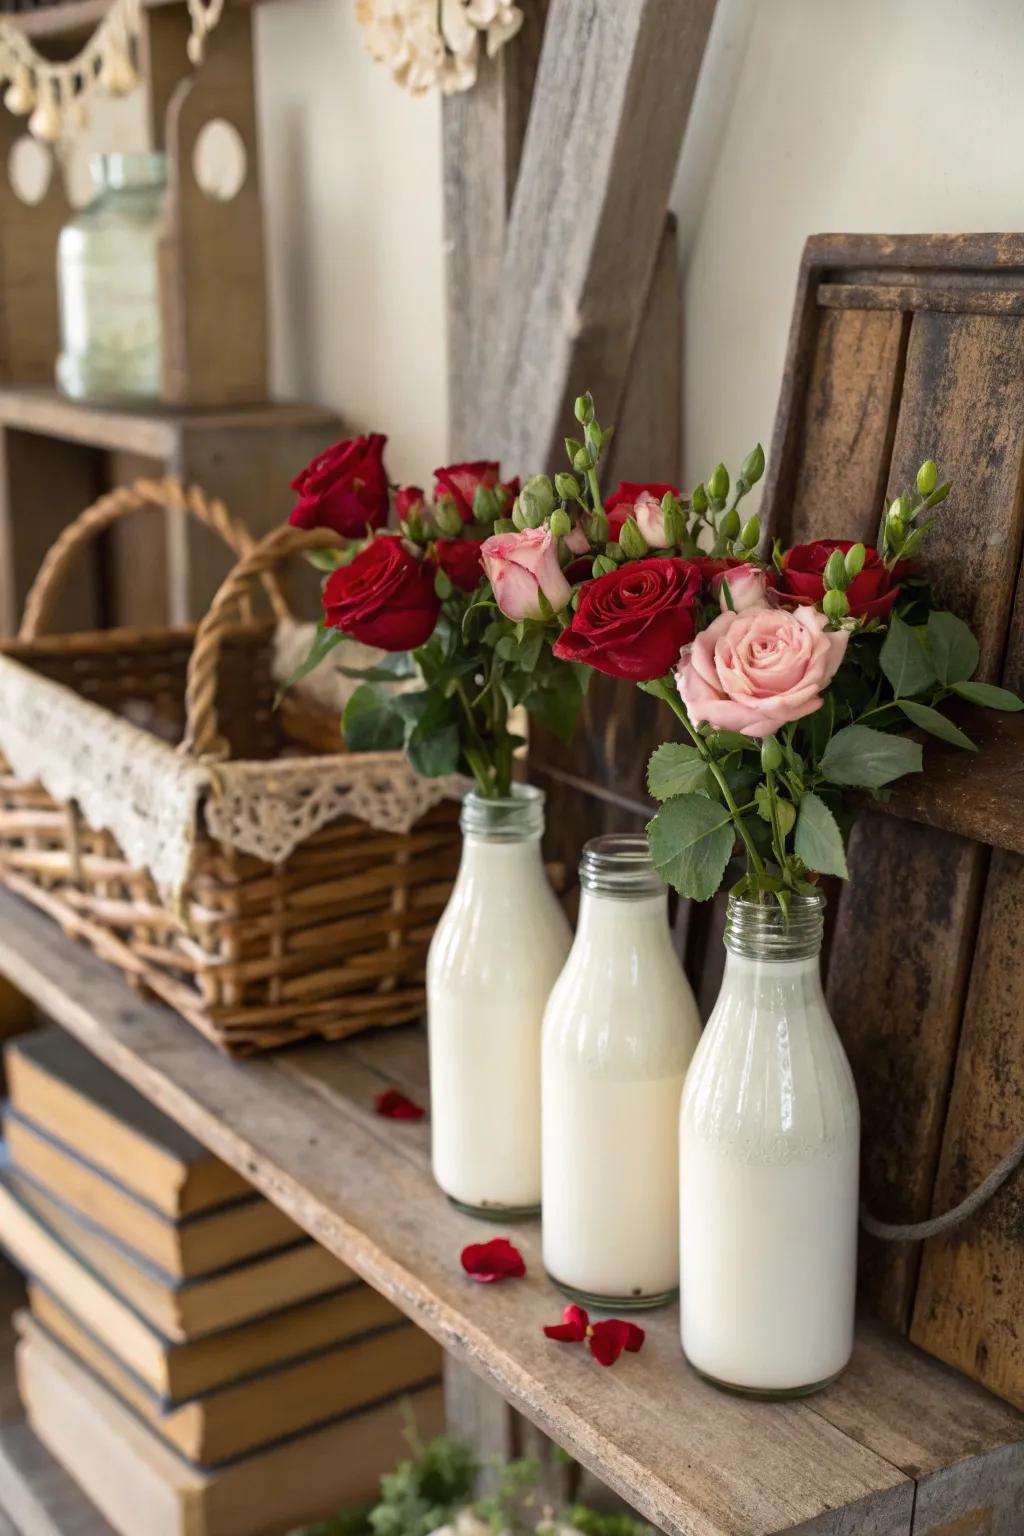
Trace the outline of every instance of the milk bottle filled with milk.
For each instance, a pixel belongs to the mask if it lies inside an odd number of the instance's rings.
[[[682,1342],[688,1361],[718,1385],[765,1396],[794,1396],[817,1390],[841,1372],[851,1355],[853,1336],[858,1190],[859,1110],[851,1070],[825,1003],[818,970],[825,900],[819,895],[791,898],[789,916],[778,906],[729,897],[725,936],[727,963],[719,997],[693,1060],[684,1089],[680,1126]]]

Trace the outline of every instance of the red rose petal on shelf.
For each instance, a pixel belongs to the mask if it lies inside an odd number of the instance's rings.
[[[638,1352],[644,1341],[644,1331],[635,1325],[620,1319],[608,1319],[597,1323],[591,1331],[589,1341],[590,1350],[594,1358],[603,1366],[612,1366],[624,1350]]]
[[[488,1242],[468,1245],[461,1253],[461,1261],[464,1271],[475,1281],[482,1283],[494,1283],[510,1278],[519,1278],[525,1275],[526,1267],[519,1250],[506,1238],[494,1238]]]
[[[424,1117],[425,1110],[408,1097],[396,1089],[389,1089],[379,1093],[374,1102],[375,1112],[380,1116],[394,1120],[417,1121]]]
[[[562,1324],[544,1326],[543,1331],[548,1338],[563,1342],[582,1342],[586,1337],[589,1326],[589,1317],[586,1311],[577,1305],[573,1304],[564,1309]]]

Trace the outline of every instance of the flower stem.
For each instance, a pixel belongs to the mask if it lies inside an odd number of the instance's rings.
[[[706,744],[692,725],[685,710],[675,694],[674,685],[669,674],[661,680],[662,686],[660,694],[681,722],[708,766],[714,777],[740,837],[745,846],[750,863],[757,874],[764,874],[764,865],[743,822],[742,816],[730,789],[726,778],[720,767],[709,752]]]

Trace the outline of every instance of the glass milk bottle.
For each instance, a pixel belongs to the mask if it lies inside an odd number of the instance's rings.
[[[699,1022],[695,1001],[670,940],[666,889],[653,867],[644,835],[610,835],[588,842],[580,866],[582,893],[577,933],[569,958],[551,994],[544,1020],[542,1063],[543,1139],[543,1251],[545,1267],[557,1285],[579,1302],[618,1309],[656,1306],[672,1299],[679,1283],[677,1129],[683,1078],[698,1040]]]
[[[682,1343],[690,1364],[716,1384],[762,1396],[799,1396],[820,1388],[841,1373],[852,1351],[858,1207],[859,1109],[852,1073],[824,1000],[819,974],[824,898],[793,896],[789,922],[778,905],[729,898],[725,937],[727,959],[722,988],[687,1077],[680,1121]]]
[[[547,880],[541,857],[544,794],[534,787],[516,785],[510,799],[488,800],[470,791],[462,808],[463,851],[455,887],[432,940],[427,962],[427,986],[433,1171],[437,1183],[455,1204],[475,1214],[500,1219],[535,1214],[540,1202],[540,1035],[544,1006],[572,942],[568,922]]]

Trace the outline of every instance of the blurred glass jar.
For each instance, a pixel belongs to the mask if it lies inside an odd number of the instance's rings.
[[[160,396],[162,380],[162,345],[158,269],[159,242],[163,231],[167,167],[164,153],[98,155],[89,164],[97,194],[61,231],[58,244],[58,279],[62,348],[55,371],[59,389],[73,398],[90,400],[153,399]]]

